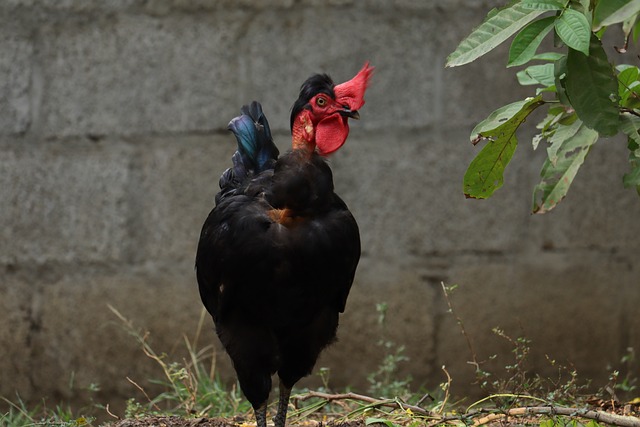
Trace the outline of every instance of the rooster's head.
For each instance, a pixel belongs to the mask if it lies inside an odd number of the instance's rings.
[[[291,127],[294,149],[306,149],[311,151],[317,147],[319,153],[326,156],[338,150],[345,142],[349,132],[348,118],[359,119],[358,110],[365,104],[364,95],[374,68],[366,63],[356,76],[350,80],[336,86],[327,74],[317,74],[306,80],[301,87],[299,97],[292,107],[291,120]]]

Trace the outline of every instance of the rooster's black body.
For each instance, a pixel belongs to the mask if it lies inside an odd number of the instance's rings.
[[[295,129],[293,150],[278,158],[278,151],[272,140],[268,123],[259,104],[255,102],[242,108],[242,114],[229,124],[238,141],[238,150],[233,157],[233,166],[222,175],[215,207],[204,223],[196,256],[197,278],[202,301],[215,322],[216,331],[232,361],[244,394],[254,407],[259,426],[266,425],[266,405],[271,387],[271,376],[277,372],[280,379],[281,395],[275,426],[284,426],[290,389],[297,381],[310,373],[321,350],[335,339],[339,315],[344,310],[361,252],[358,225],[344,203],[334,192],[332,173],[324,158],[314,149],[295,149]],[[292,123],[313,94],[301,92],[300,104],[292,113]],[[335,86],[329,79],[325,87],[316,81],[330,96]],[[356,114],[344,106],[343,115]]]

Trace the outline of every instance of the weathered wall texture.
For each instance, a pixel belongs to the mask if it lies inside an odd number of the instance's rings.
[[[4,0],[0,6],[0,344],[0,395],[31,401],[83,400],[88,384],[99,383],[102,391],[92,398],[121,409],[125,397],[143,398],[125,377],[142,383],[161,374],[107,308],[108,303],[151,333],[151,344],[158,350],[181,354],[183,334],[194,335],[201,310],[193,272],[193,258],[201,224],[211,208],[218,178],[236,147],[225,127],[244,102],[261,100],[283,151],[288,146],[288,113],[301,82],[313,72],[330,72],[338,82],[349,78],[369,59],[377,70],[359,121],[352,124],[349,142],[332,160],[337,189],[353,210],[362,230],[363,256],[347,312],[343,317],[339,341],[318,363],[332,368],[332,384],[366,390],[366,377],[380,362],[375,302],[389,302],[388,337],[406,346],[411,362],[403,368],[419,384],[436,385],[445,379],[440,367],[444,364],[454,379],[454,393],[470,394],[473,375],[465,340],[446,306],[439,283],[459,284],[452,299],[481,360],[499,352],[499,367],[509,363],[509,346],[490,332],[494,326],[532,338],[534,368],[550,373],[545,354],[576,367],[583,376],[602,380],[630,345],[640,350],[638,266],[640,199],[621,185],[621,174],[627,167],[624,141],[603,140],[594,148],[565,202],[547,216],[530,216],[530,191],[537,180],[543,152],[532,152],[526,132],[507,174],[507,184],[488,202],[465,200],[461,193],[461,178],[476,150],[468,142],[469,129],[493,109],[527,94],[504,67],[505,49],[460,69],[444,69],[445,57],[496,2],[474,0],[439,2],[390,1],[294,1],[116,0],[108,2],[77,0]],[[216,342],[209,321],[199,343]],[[225,356],[220,355],[220,370],[229,370]]]

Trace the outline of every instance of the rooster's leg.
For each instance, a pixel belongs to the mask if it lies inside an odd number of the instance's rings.
[[[267,402],[265,401],[266,402],[259,407],[254,409],[256,419],[257,427],[267,427],[267,417],[266,413],[267,409]]]
[[[284,385],[281,380],[279,387],[280,394],[279,399],[276,416],[274,417],[274,421],[275,427],[285,427],[286,418],[287,414],[289,399],[291,392],[291,388]]]

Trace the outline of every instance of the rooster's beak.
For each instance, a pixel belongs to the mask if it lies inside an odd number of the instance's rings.
[[[342,110],[339,110],[339,113],[344,117],[346,117],[358,120],[360,117],[359,112],[356,110],[352,110],[348,108],[346,108]]]

